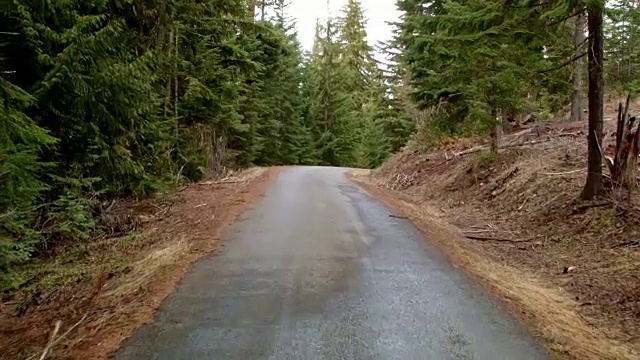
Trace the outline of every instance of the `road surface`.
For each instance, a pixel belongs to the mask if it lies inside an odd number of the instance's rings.
[[[198,261],[160,308],[153,323],[140,329],[127,341],[116,355],[116,359],[380,359],[525,360],[550,358],[547,354],[506,311],[449,264],[439,252],[430,246],[407,220],[389,217],[390,211],[345,178],[344,168],[298,167],[283,170],[261,200],[237,222],[225,237],[220,253]]]

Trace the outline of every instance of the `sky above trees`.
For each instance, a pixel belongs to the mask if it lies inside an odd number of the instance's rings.
[[[371,44],[376,44],[380,41],[385,41],[390,39],[392,35],[390,26],[385,23],[388,21],[394,21],[398,20],[399,14],[395,5],[395,0],[362,0],[362,5],[365,11],[365,16],[368,20],[367,29],[368,39]],[[327,2],[323,0],[292,0],[290,11],[291,15],[296,19],[299,36],[302,45],[305,50],[310,50],[313,44],[316,20],[325,21],[329,12],[327,8]],[[336,16],[346,4],[348,0],[330,0],[330,10],[331,16]]]

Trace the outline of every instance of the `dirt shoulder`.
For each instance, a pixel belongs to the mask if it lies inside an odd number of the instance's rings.
[[[183,276],[194,261],[216,251],[219,240],[226,228],[230,225],[260,197],[277,174],[278,168],[255,168],[237,174],[218,182],[209,181],[191,185],[173,194],[146,201],[123,204],[116,212],[127,217],[135,216],[136,230],[123,235],[95,240],[81,247],[68,248],[49,259],[42,260],[24,271],[33,279],[22,289],[0,303],[0,359],[38,359],[49,343],[53,345],[47,355],[47,359],[105,359],[138,327],[152,320],[155,310]]]
[[[640,350],[636,344],[621,341],[611,336],[610,329],[595,325],[575,310],[582,306],[569,292],[556,286],[541,274],[498,261],[477,243],[471,242],[461,234],[461,230],[443,219],[441,210],[425,204],[418,204],[410,198],[400,193],[382,188],[371,182],[369,177],[361,173],[352,175],[352,179],[388,206],[409,219],[424,233],[427,240],[435,245],[448,256],[453,265],[464,270],[504,303],[511,312],[529,326],[533,334],[544,342],[556,359],[640,359]]]
[[[428,152],[408,148],[371,173],[355,173],[355,179],[371,192],[409,218],[458,265],[466,269],[498,296],[542,338],[559,358],[586,359],[640,359],[640,205],[640,193],[608,188],[604,195],[589,203],[576,200],[586,178],[586,125],[560,122],[517,129],[503,138],[502,148],[497,157],[481,150],[484,144],[476,139],[455,140]],[[608,152],[615,137],[611,126],[606,126],[604,148]]]

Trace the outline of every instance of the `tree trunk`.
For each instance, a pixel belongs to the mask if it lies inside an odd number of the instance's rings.
[[[585,35],[584,31],[585,25],[585,17],[583,13],[577,14],[574,35],[574,46],[575,50],[574,57],[576,60],[574,61],[573,78],[573,89],[571,113],[571,121],[583,121],[583,116],[582,85],[582,57],[580,56],[584,50]]]
[[[176,121],[175,128],[174,132],[177,139],[179,133],[178,106],[178,97],[179,85],[178,81],[179,61],[179,38],[178,27],[176,24],[175,35],[175,66],[174,89],[174,117]]]
[[[257,0],[249,0],[249,14],[248,14],[251,21],[254,21],[255,19],[255,14],[257,6]]]
[[[499,146],[499,141],[501,130],[501,124],[496,112],[492,110],[491,114],[493,118],[494,124],[491,131],[491,153],[496,154],[498,154]]]
[[[165,98],[164,111],[164,115],[165,119],[168,117],[169,109],[171,98],[171,86],[172,76],[173,75],[169,74],[167,79],[166,90]],[[173,38],[174,34],[173,29],[173,27],[170,31],[169,38],[169,56],[173,56]]]
[[[588,126],[589,130],[588,139],[588,173],[585,185],[580,197],[586,200],[590,199],[597,195],[602,189],[603,184],[601,147],[603,135],[603,52],[603,14],[604,2],[592,6],[588,10],[588,21],[589,43],[588,60],[589,82],[589,107]]]

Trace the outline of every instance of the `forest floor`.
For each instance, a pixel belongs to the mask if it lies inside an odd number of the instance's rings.
[[[536,335],[543,339],[558,358],[585,359],[640,359],[640,192],[609,189],[596,200],[585,202],[577,200],[586,177],[586,124],[559,121],[532,125],[512,130],[502,138],[502,148],[496,157],[479,148],[488,144],[476,139],[458,139],[430,151],[408,149],[396,155],[374,172],[355,172],[352,177],[373,194],[411,220],[458,265],[465,268],[492,292],[501,297],[512,311],[530,325]],[[615,109],[617,105],[614,100],[606,107],[605,152],[612,153],[615,134]],[[630,113],[640,115],[640,106],[636,103]]]
[[[18,291],[0,300],[0,359],[39,359],[45,351],[48,359],[106,359],[135,328],[152,320],[153,313],[195,260],[215,252],[223,231],[260,196],[277,173],[279,168],[255,168],[234,174],[220,181],[208,181],[187,186],[173,193],[142,201],[126,201],[114,202],[105,216],[110,216],[114,229],[119,229],[120,235],[104,237],[88,242],[83,246],[61,247],[50,258],[40,259],[24,269],[24,278],[32,279]]]

